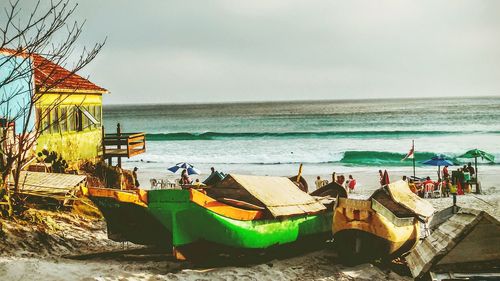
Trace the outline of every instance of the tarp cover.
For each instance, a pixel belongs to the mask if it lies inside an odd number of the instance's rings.
[[[393,200],[400,204],[411,211],[420,216],[427,217],[432,216],[435,210],[431,203],[426,200],[421,198],[412,192],[408,186],[407,182],[403,181],[399,181],[392,183],[387,186],[389,192]]]
[[[295,215],[302,214],[315,213],[326,209],[326,207],[308,194],[302,191],[291,181],[285,177],[257,176],[229,174],[219,185],[226,187],[231,184],[233,188],[237,185],[247,191],[253,196],[265,205],[274,217]]]

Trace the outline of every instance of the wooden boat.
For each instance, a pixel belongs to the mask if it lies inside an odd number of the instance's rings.
[[[378,190],[367,200],[360,200],[340,198],[336,204],[335,208],[332,228],[335,245],[344,263],[353,264],[365,262],[380,258],[387,259],[395,258],[412,249],[420,239],[420,221],[426,221],[435,211],[430,203],[420,198],[411,192],[406,182],[400,181],[389,185]]]
[[[125,191],[102,192],[95,189],[89,189],[88,195],[102,211],[110,228],[116,232],[120,224],[120,237],[139,244],[149,243],[172,246],[175,257],[182,259],[194,256],[203,256],[207,254],[206,249],[242,250],[263,249],[309,239],[323,242],[331,237],[333,198],[325,198],[321,201],[301,191],[288,178],[229,175],[219,185],[203,189],[176,189],[150,190],[141,198],[139,193],[126,192],[127,196],[122,195]],[[129,212],[126,216],[117,216],[122,212]],[[156,230],[161,236],[149,233]]]
[[[166,248],[171,247],[171,240],[165,238],[171,235],[169,231],[150,214],[148,210],[147,191],[139,189],[137,190],[121,190],[105,188],[87,188],[83,187],[82,191],[100,210],[106,220],[108,238],[114,241],[121,242],[129,241],[136,244],[145,245],[153,245]]]

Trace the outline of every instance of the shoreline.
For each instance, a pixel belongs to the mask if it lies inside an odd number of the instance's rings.
[[[312,165],[304,164],[302,176],[305,178],[309,186],[309,192],[316,190],[314,182],[318,176],[331,182],[331,173],[335,171],[337,175],[343,175],[347,178],[350,174],[357,180],[356,193],[361,189],[364,190],[373,191],[379,188],[379,184],[378,167],[352,167],[325,165],[318,169]],[[228,170],[232,165],[220,165],[214,164],[214,168],[223,168],[219,171],[226,173],[257,175],[284,176],[288,177],[296,175],[298,171],[298,165],[246,165],[238,166],[233,170]],[[163,179],[173,181],[180,178],[180,173],[173,174],[165,168],[163,171],[154,165],[151,167],[145,166],[139,168],[138,175],[138,179],[143,189],[150,189],[150,179]],[[482,187],[482,191],[486,194],[493,192],[500,189],[500,168],[493,166],[488,167],[480,167],[479,172],[479,177]],[[409,176],[413,174],[412,167],[391,167],[386,169],[389,173],[390,181],[400,180],[404,175]],[[429,176],[433,179],[437,178],[437,167],[418,167],[415,174],[420,177],[424,177]],[[208,171],[211,165],[204,165],[200,175],[191,175],[192,180],[199,179],[202,181],[207,178],[209,174],[203,172]],[[123,168],[132,170],[137,163],[131,162],[124,162]],[[455,168],[451,166],[450,171]],[[331,170],[332,172],[326,172]]]

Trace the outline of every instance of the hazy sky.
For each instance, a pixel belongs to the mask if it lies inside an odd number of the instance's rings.
[[[105,103],[162,103],[244,101],[354,98],[500,95],[500,1],[435,1],[376,1],[290,1],[234,1],[164,1],[84,0],[79,3],[77,18],[88,20],[81,41],[89,45],[107,36],[108,40],[103,52],[84,72],[96,83],[110,90],[111,94],[105,98]]]

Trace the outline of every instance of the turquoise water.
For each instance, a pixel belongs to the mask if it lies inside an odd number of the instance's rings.
[[[204,169],[214,166],[248,168],[258,165],[266,165],[266,170],[278,169],[300,163],[306,163],[311,167],[335,166],[352,167],[386,167],[411,166],[411,160],[401,161],[410,148],[412,140],[415,140],[417,165],[436,154],[446,154],[459,163],[469,160],[455,158],[469,149],[478,148],[493,153],[500,164],[500,98],[486,98],[421,99],[409,100],[369,100],[222,104],[111,106],[104,106],[106,132],[114,130],[117,122],[121,122],[124,132],[140,131],[147,133],[148,152],[129,160],[138,163],[133,165],[153,166],[160,169],[182,161],[187,161]]]

